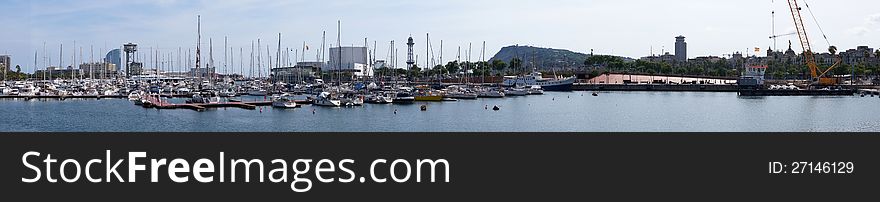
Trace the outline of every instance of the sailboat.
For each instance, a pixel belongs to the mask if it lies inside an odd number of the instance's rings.
[[[329,92],[323,92],[317,96],[313,102],[314,105],[319,106],[339,107],[343,104],[342,103],[339,99],[333,98]]]
[[[283,97],[279,97],[273,100],[272,106],[276,108],[296,108],[301,107],[295,101],[286,97],[282,96]]]

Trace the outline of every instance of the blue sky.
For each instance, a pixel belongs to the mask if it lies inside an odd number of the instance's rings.
[[[25,72],[33,71],[34,50],[39,52],[39,66],[44,66],[44,56],[52,57],[53,65],[57,65],[59,47],[62,42],[65,48],[65,66],[70,63],[69,55],[76,40],[76,49],[83,48],[85,59],[89,58],[89,46],[94,46],[96,59],[101,57],[110,49],[126,42],[137,42],[144,54],[151,48],[176,55],[178,47],[191,48],[196,45],[196,15],[202,15],[203,47],[207,47],[209,38],[213,38],[216,64],[222,65],[223,37],[228,35],[230,44],[236,51],[245,46],[245,56],[249,53],[251,41],[259,38],[272,46],[274,56],[278,32],[283,34],[283,47],[299,48],[304,42],[312,48],[306,55],[306,60],[315,60],[316,49],[321,46],[321,32],[327,30],[327,44],[336,44],[336,20],[342,20],[342,45],[363,45],[365,38],[378,43],[378,59],[386,59],[390,40],[395,40],[403,63],[405,56],[405,39],[411,35],[416,39],[416,52],[424,64],[425,46],[425,33],[430,33],[435,57],[439,57],[440,39],[444,44],[444,60],[453,60],[460,45],[465,51],[469,43],[473,43],[472,60],[479,59],[481,43],[486,40],[486,58],[490,57],[502,47],[515,44],[559,48],[583,52],[594,49],[596,53],[640,57],[665,50],[671,53],[675,35],[686,35],[689,46],[689,56],[719,55],[771,46],[771,10],[776,10],[777,33],[782,34],[793,31],[786,1],[756,0],[727,1],[685,0],[660,1],[648,0],[445,0],[441,1],[347,0],[135,0],[120,1],[104,0],[1,0],[4,12],[0,12],[0,23],[6,29],[0,33],[0,54],[12,54],[14,63],[22,65]],[[868,0],[812,1],[807,1],[832,44],[845,50],[860,45],[880,46],[880,2]],[[827,46],[809,12],[805,14],[814,49],[825,50]],[[779,38],[779,47],[784,49],[793,37]],[[47,46],[47,54],[43,54],[43,43]]]

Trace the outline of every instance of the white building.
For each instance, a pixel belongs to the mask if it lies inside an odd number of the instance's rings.
[[[325,71],[348,71],[353,72],[355,76],[373,76],[373,70],[369,63],[368,50],[366,47],[333,47],[329,49],[329,61],[326,68],[321,68]]]

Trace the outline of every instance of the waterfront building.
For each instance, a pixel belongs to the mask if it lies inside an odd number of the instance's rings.
[[[352,72],[354,76],[362,77],[364,76],[369,77],[373,76],[373,70],[369,64],[368,59],[368,47],[333,47],[329,49],[329,61],[327,69],[321,69],[324,71],[333,71]]]
[[[276,81],[280,81],[288,83],[294,83],[298,81],[308,81],[318,77],[316,73],[320,71],[324,63],[318,62],[298,62],[294,67],[288,67],[272,68],[272,80]]]
[[[0,55],[0,67],[1,67],[7,71],[11,71],[11,67],[13,66],[11,62],[11,55]]]
[[[107,63],[114,64],[115,68],[116,67],[115,71],[122,72],[124,67],[122,64],[122,53],[121,49],[113,49],[107,53],[104,59],[104,62]]]
[[[141,75],[143,72],[143,63],[137,62],[131,62],[128,68],[128,73],[125,74],[130,77],[130,76]]]
[[[86,63],[78,65],[81,73],[87,78],[91,78],[93,75],[95,79],[108,78],[113,78],[117,75],[118,69],[116,64],[104,62],[97,62],[93,63]]]
[[[652,62],[662,63],[673,64],[677,61],[677,56],[673,55],[668,52],[667,52],[662,55],[656,56],[653,55],[651,56],[642,57],[641,60]]]
[[[208,78],[212,78],[217,75],[214,74],[215,71],[213,67],[208,67],[198,68],[192,67],[189,72],[189,76],[193,77]]]
[[[840,53],[841,58],[845,64],[854,65],[862,63],[867,63],[871,61],[870,59],[876,57],[875,54],[874,49],[867,46],[859,46],[855,49],[850,49]]]

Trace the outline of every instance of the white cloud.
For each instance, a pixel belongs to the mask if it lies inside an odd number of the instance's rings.
[[[867,17],[862,25],[852,28],[848,31],[852,34],[859,36],[866,36],[871,33],[875,31],[880,31],[880,13],[876,14],[874,14]]]

